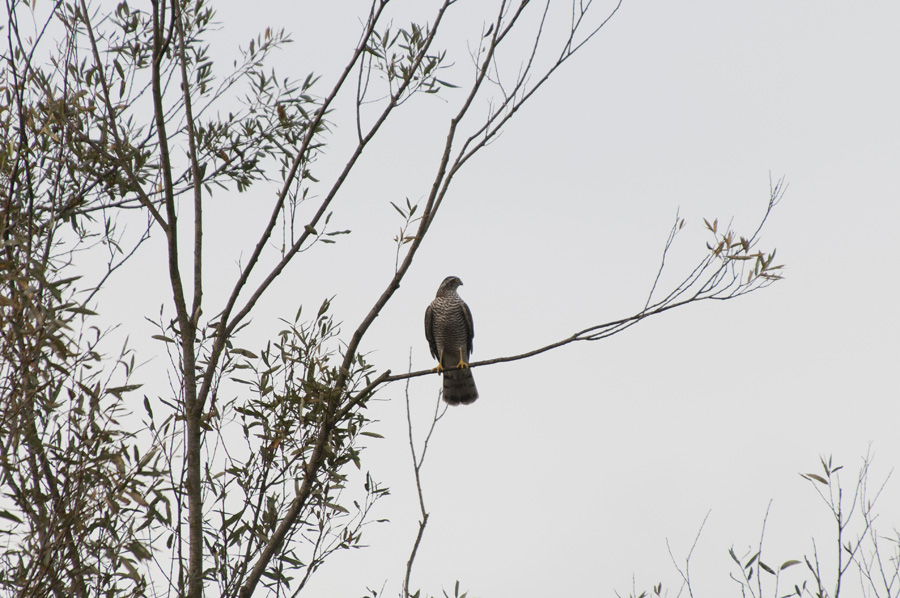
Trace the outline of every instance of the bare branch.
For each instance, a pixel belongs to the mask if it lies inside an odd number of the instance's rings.
[[[428,431],[422,445],[421,453],[417,454],[413,430],[409,389],[409,379],[407,379],[405,394],[409,444],[413,465],[414,476],[421,518],[419,524],[416,536],[407,562],[403,585],[403,598],[411,597],[409,587],[414,562],[428,522],[429,516],[425,506],[420,473],[431,438],[437,423],[446,413],[447,406],[441,403],[440,393],[436,396],[435,408]],[[412,351],[410,351],[409,366],[410,371],[412,364]]]
[[[684,569],[680,567],[675,558],[667,538],[666,544],[669,555],[672,562],[682,579],[682,589],[687,588],[689,595],[693,597],[693,590],[690,577],[690,565],[694,550],[696,549],[701,534],[711,512],[712,511],[708,511],[701,523],[694,540],[685,558]]]

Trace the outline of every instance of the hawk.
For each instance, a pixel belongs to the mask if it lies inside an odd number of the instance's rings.
[[[468,362],[472,350],[474,333],[473,320],[469,308],[457,293],[457,288],[463,284],[457,276],[449,276],[440,284],[435,298],[425,311],[425,333],[432,355],[439,361],[436,371],[443,373],[443,398],[449,405],[470,404],[479,397]],[[446,370],[453,367],[460,369]]]

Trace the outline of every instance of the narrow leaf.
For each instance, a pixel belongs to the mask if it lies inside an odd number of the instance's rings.
[[[22,520],[15,515],[6,510],[0,510],[0,518],[8,519],[17,523],[22,523]]]
[[[828,486],[829,482],[824,478],[816,474],[800,474],[804,477],[808,479],[814,480],[823,484],[824,485]]]
[[[141,384],[134,384],[132,385],[127,385],[116,387],[108,388],[106,392],[116,395],[120,395],[123,393],[138,389],[143,385]]]

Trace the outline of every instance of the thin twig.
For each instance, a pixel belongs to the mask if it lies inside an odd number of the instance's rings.
[[[701,523],[697,533],[685,559],[684,571],[678,564],[673,553],[668,538],[666,541],[667,550],[671,559],[682,579],[682,587],[679,591],[679,596],[682,590],[687,588],[689,595],[693,597],[693,590],[691,586],[690,575],[690,562],[694,551],[698,544],[700,536],[711,512],[708,510]]]
[[[410,598],[409,587],[413,565],[429,519],[429,515],[426,509],[421,482],[421,470],[429,444],[436,425],[446,412],[446,405],[442,406],[439,392],[436,398],[435,409],[429,429],[423,442],[421,454],[417,455],[413,430],[409,389],[409,379],[406,380],[405,395],[409,443],[413,464],[414,475],[421,517],[416,536],[407,564],[403,585],[403,598]],[[409,361],[409,370],[412,370],[412,350],[410,350]]]

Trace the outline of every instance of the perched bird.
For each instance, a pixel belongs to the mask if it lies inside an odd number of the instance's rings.
[[[472,316],[468,307],[458,294],[456,289],[463,283],[457,276],[449,276],[440,284],[435,298],[425,311],[425,333],[432,355],[439,361],[436,371],[443,373],[443,398],[449,405],[470,404],[479,397],[468,362],[473,346],[474,329]],[[453,367],[460,369],[446,370]]]

